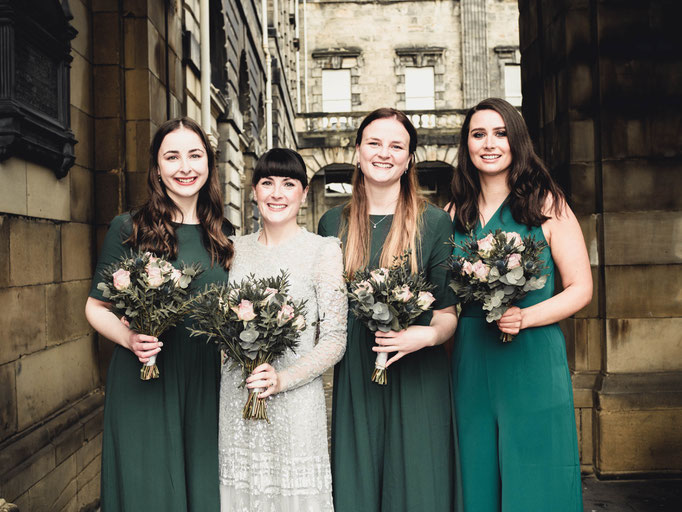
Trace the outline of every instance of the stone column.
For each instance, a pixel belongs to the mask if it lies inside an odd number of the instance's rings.
[[[593,467],[598,475],[605,476],[681,472],[682,468],[682,340],[680,333],[682,326],[682,195],[682,140],[679,136],[680,77],[679,32],[672,20],[673,0],[631,2],[520,0],[520,37],[524,102],[522,110],[540,152],[567,192],[582,226],[590,254],[595,288],[593,303],[564,324],[572,370],[583,470]]]
[[[486,16],[486,0],[461,0],[460,9],[462,46],[463,80],[463,95],[464,103],[463,108],[469,108],[484,99],[488,97],[488,75],[487,71],[488,59]]]

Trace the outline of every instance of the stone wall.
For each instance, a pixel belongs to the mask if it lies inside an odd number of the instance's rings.
[[[72,42],[71,85],[71,127],[76,139],[76,163],[65,178],[58,180],[52,170],[14,157],[0,163],[4,183],[0,190],[0,305],[2,309],[0,349],[0,496],[26,511],[80,509],[95,502],[99,495],[102,395],[97,389],[101,384],[96,337],[82,315],[93,269],[92,255],[94,247],[91,224],[93,217],[94,122],[97,102],[93,90],[93,71],[96,52],[92,44],[92,14],[89,1],[71,0],[70,5],[78,35]]]
[[[638,2],[521,0],[521,49],[523,56],[524,114],[543,157],[567,189],[586,236],[596,289],[592,304],[567,323],[570,360],[574,375],[575,401],[583,467],[605,477],[632,474],[675,473],[682,471],[682,390],[681,295],[682,284],[681,231],[682,139],[678,136],[681,68],[679,31],[669,13],[677,2],[660,0]]]

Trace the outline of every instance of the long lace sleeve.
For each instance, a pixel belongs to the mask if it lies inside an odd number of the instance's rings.
[[[311,351],[302,355],[292,364],[280,372],[280,377],[282,384],[282,392],[304,385],[320,375],[327,369],[337,363],[344,354],[346,346],[347,310],[347,301],[344,290],[342,254],[338,239],[329,237],[321,240],[315,266],[313,270],[313,278],[319,318],[319,335],[317,343]]]

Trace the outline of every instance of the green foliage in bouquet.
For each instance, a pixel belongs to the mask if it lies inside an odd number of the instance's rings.
[[[259,365],[271,362],[288,350],[295,351],[301,332],[306,329],[305,312],[305,301],[294,301],[288,294],[288,274],[283,270],[279,276],[257,279],[251,274],[239,283],[232,282],[228,285],[212,285],[203,292],[194,304],[191,317],[194,321],[194,327],[190,328],[191,336],[206,335],[208,340],[218,343],[234,368],[241,367],[244,379]],[[258,398],[258,390],[252,390],[243,411],[243,418],[248,419],[267,419],[265,399]]]
[[[452,256],[449,260],[448,264],[452,274],[451,288],[464,303],[476,301],[482,303],[482,309],[488,312],[486,316],[487,322],[493,322],[501,318],[505,311],[531,291],[545,287],[547,276],[541,274],[546,268],[540,254],[548,245],[543,241],[536,241],[532,234],[522,238],[517,232],[505,232],[499,229],[478,240],[470,233],[467,239],[459,246],[451,239],[451,244],[463,251],[463,256]],[[504,341],[510,341],[510,335],[504,335]]]
[[[132,251],[128,255],[108,266],[102,272],[103,281],[97,287],[109,303],[113,313],[120,317],[126,316],[131,329],[141,334],[159,337],[168,329],[180,323],[188,312],[193,300],[189,292],[189,285],[203,271],[198,264],[187,265],[183,263],[181,268],[177,268],[167,261],[148,252]],[[159,377],[159,371],[155,363],[156,359],[154,355],[141,369],[141,380],[147,380]]]
[[[409,251],[395,258],[393,264],[388,268],[367,269],[356,271],[351,279],[348,275],[344,275],[346,282],[346,293],[349,299],[349,310],[373,332],[380,331],[385,332],[403,330],[413,323],[422,313],[430,308],[435,299],[431,292],[436,287],[427,281],[422,273],[415,274],[411,272],[409,261]],[[374,382],[385,385],[388,381],[385,366],[387,353],[378,353],[372,378]]]

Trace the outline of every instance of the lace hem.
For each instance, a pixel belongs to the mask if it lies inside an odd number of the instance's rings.
[[[331,491],[305,495],[255,495],[245,491],[237,489],[232,486],[221,484],[220,489],[221,511],[226,512],[333,512],[333,507]]]

